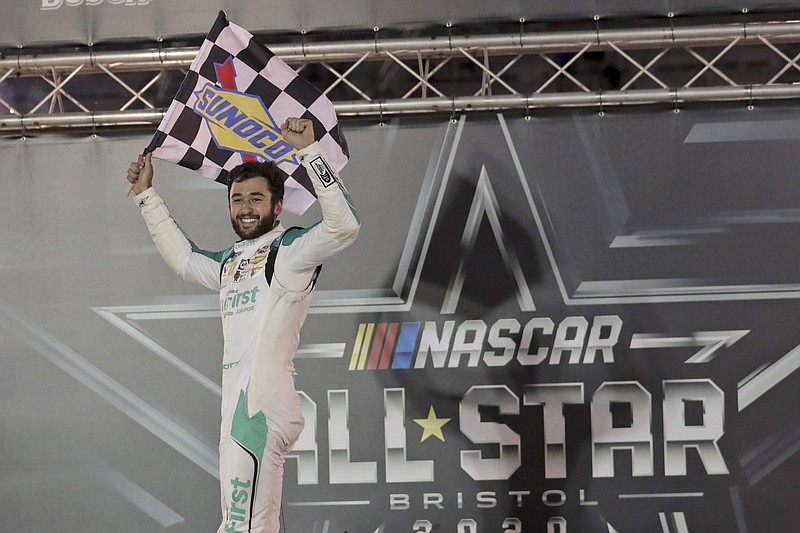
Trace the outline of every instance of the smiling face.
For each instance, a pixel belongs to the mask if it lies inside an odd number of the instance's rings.
[[[236,234],[243,240],[257,238],[268,232],[275,227],[278,216],[282,209],[282,199],[273,205],[272,195],[264,178],[256,177],[231,184],[229,195],[229,203],[231,223]]]

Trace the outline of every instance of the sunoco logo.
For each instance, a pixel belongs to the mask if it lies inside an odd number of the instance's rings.
[[[194,93],[196,99],[193,106],[194,111],[205,119],[217,145],[221,148],[244,154],[252,154],[278,163],[286,161],[297,165],[294,148],[284,140],[275,121],[260,98],[256,96],[239,92],[231,88],[222,88],[208,82],[204,87]],[[217,72],[224,71],[231,72],[234,80],[233,61],[231,57],[222,65],[216,64]]]
[[[76,7],[84,4],[88,6],[94,6],[106,3],[114,5],[137,6],[146,5],[150,4],[151,0],[41,0],[41,10],[53,10],[58,9],[64,6]]]

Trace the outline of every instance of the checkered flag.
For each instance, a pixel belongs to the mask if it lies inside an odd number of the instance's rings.
[[[280,135],[280,126],[287,117],[301,117],[313,121],[315,137],[319,142],[329,164],[339,172],[348,161],[347,145],[339,126],[332,103],[313,86],[298,76],[294,70],[242,28],[228,21],[221,10],[146,151],[161,159],[176,163],[224,184],[231,169],[244,161],[271,160],[286,174],[284,208],[301,215],[315,200],[312,184],[305,170],[294,155],[295,151]]]

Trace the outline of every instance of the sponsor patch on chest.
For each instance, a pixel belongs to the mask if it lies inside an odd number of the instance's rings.
[[[267,263],[268,256],[266,252],[261,250],[257,251],[255,256],[251,257],[234,258],[225,264],[222,271],[222,275],[223,279],[229,279],[232,283],[237,283],[253,277],[258,273],[263,271],[264,267]]]

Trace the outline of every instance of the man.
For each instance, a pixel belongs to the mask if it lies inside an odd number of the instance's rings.
[[[151,236],[162,257],[181,278],[219,292],[224,335],[222,417],[219,452],[223,519],[217,533],[247,532],[258,533],[278,533],[284,458],[299,437],[304,423],[293,379],[293,358],[321,264],[354,242],[360,226],[357,215],[339,178],[324,159],[315,140],[310,120],[290,118],[281,127],[283,136],[297,151],[298,160],[305,166],[312,181],[322,212],[322,221],[309,228],[285,229],[278,220],[283,204],[283,181],[272,163],[245,163],[231,170],[227,189],[232,227],[241,240],[224,252],[212,253],[196,248],[172,219],[166,205],[152,187],[153,172],[149,154],[130,165],[127,176]]]

